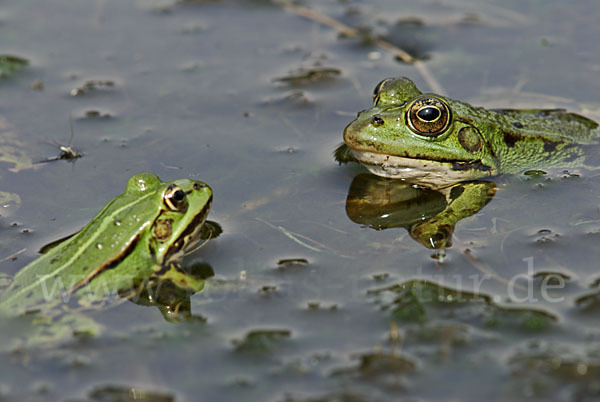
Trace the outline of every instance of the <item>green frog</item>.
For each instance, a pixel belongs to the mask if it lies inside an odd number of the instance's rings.
[[[435,94],[422,93],[409,78],[386,78],[376,86],[373,95],[373,107],[363,111],[344,130],[344,143],[336,150],[335,157],[341,163],[357,161],[375,175],[391,179],[399,179],[438,191],[446,197],[446,206],[442,211],[411,227],[410,234],[428,248],[442,248],[451,246],[451,235],[457,221],[476,213],[487,204],[496,192],[496,187],[493,183],[480,180],[501,174],[512,174],[535,169],[585,167],[587,148],[597,143],[600,136],[597,123],[585,117],[559,109],[507,109],[489,110]]]
[[[386,78],[376,86],[373,96],[374,103],[373,107],[359,113],[357,118],[344,129],[344,140],[352,157],[376,175],[391,178],[400,178],[430,187],[442,187],[466,180],[479,179],[506,173],[516,173],[532,169],[581,167],[585,160],[584,146],[596,143],[600,135],[597,123],[585,117],[559,109],[507,109],[489,110],[435,94],[423,94],[409,78]]]
[[[186,273],[179,265],[184,256],[196,250],[206,237],[205,223],[212,201],[212,191],[208,185],[200,181],[185,179],[163,182],[154,174],[143,173],[135,175],[129,179],[125,192],[112,200],[79,232],[52,246],[41,256],[20,270],[8,287],[0,292],[0,313],[6,315],[38,314],[45,315],[60,309],[66,310],[71,298],[82,304],[89,305],[99,299],[115,296],[131,297],[163,283],[193,292],[202,288],[204,281]]]

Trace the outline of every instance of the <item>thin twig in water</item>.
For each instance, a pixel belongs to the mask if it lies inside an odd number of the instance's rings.
[[[290,232],[284,228],[280,226],[276,226],[262,219],[258,218],[255,218],[259,221],[264,223],[270,227],[277,230],[281,232],[287,237],[304,247],[309,249],[313,251],[319,252],[323,251],[318,248],[312,246],[304,242],[296,237]]]
[[[412,64],[417,70],[432,91],[441,94],[445,93],[444,89],[431,73],[424,63],[418,60],[402,49],[384,40],[377,38],[372,38],[373,42],[377,47],[390,52],[405,63]],[[273,0],[274,3],[294,13],[324,25],[328,26],[349,37],[359,37],[361,32],[327,16],[318,13],[308,8],[296,5],[284,0]]]
[[[0,260],[0,263],[10,260],[14,258],[20,254],[21,254],[27,250],[28,249],[24,248],[20,250],[4,258],[5,259]]]
[[[471,265],[481,272],[487,275],[501,283],[505,284],[524,291],[528,289],[521,285],[516,283],[512,283],[499,275],[488,265],[480,261],[473,255],[469,252],[465,251],[463,254],[467,261],[471,262]]]

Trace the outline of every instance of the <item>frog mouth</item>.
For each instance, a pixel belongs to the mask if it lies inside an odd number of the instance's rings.
[[[430,159],[405,156],[396,156],[373,152],[352,149],[352,155],[372,173],[378,176],[389,178],[400,179],[433,187],[448,185],[468,179],[487,177],[492,175],[491,167],[484,165],[480,160],[468,161],[444,160]]]

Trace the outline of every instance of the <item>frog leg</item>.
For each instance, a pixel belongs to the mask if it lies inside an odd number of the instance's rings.
[[[412,237],[428,248],[436,249],[450,247],[452,234],[456,223],[462,219],[475,214],[485,206],[491,199],[497,190],[494,182],[478,181],[470,182],[460,183],[447,189],[445,193],[448,203],[445,209],[432,218],[416,224],[411,227],[409,232]]]

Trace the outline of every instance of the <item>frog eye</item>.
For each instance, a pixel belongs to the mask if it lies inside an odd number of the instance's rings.
[[[165,192],[163,199],[165,204],[170,210],[178,212],[186,212],[188,204],[185,192],[182,189],[175,185],[170,185]]]
[[[411,130],[417,134],[429,137],[435,137],[440,135],[447,130],[450,122],[450,110],[446,103],[439,98],[431,97],[423,97],[415,100],[408,110],[407,115],[408,124]]]
[[[391,79],[392,78],[387,78],[378,83],[374,89],[373,94],[373,103],[376,105],[378,103],[381,92],[386,82],[390,81]]]

